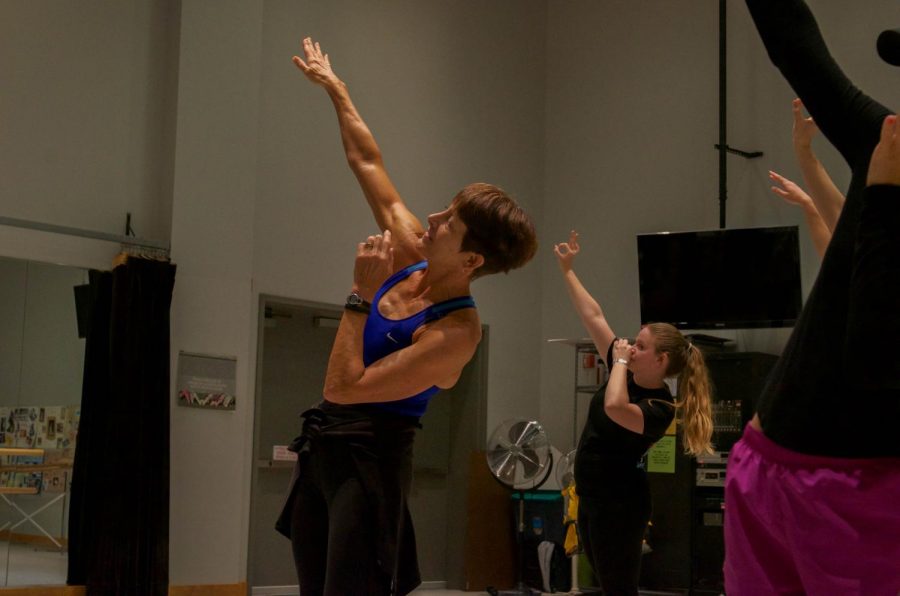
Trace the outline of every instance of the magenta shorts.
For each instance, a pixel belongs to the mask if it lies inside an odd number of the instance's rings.
[[[897,596],[900,592],[900,458],[843,459],[800,454],[781,447],[747,424],[742,437],[729,454],[725,490],[725,583],[728,596],[783,594],[835,596]]]

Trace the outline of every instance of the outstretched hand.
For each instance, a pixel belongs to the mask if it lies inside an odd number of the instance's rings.
[[[880,140],[873,152],[869,167],[867,182],[869,186],[880,184],[895,185],[900,185],[900,140],[898,136],[900,129],[897,115],[888,115],[882,125]]]
[[[393,272],[393,250],[390,230],[385,230],[383,234],[368,237],[366,241],[358,244],[354,270],[354,284],[357,290],[364,299],[371,303],[378,289]]]
[[[558,260],[561,270],[565,273],[571,270],[576,256],[580,250],[580,246],[578,242],[578,233],[574,230],[572,230],[568,241],[554,245],[554,252]]]
[[[781,197],[789,203],[797,205],[805,209],[816,209],[815,205],[810,196],[794,182],[773,171],[769,171],[769,178],[779,186],[771,186],[772,192]]]
[[[818,132],[818,128],[812,117],[803,116],[803,106],[802,102],[799,98],[795,98],[792,102],[793,121],[792,136],[793,143],[795,150],[807,149],[811,146],[812,138]]]
[[[295,55],[291,58],[297,68],[301,70],[308,79],[315,84],[326,86],[335,82],[338,80],[331,67],[328,55],[323,53],[318,42],[313,42],[310,37],[305,37],[302,43],[306,61]]]

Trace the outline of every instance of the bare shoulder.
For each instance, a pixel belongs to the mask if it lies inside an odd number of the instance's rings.
[[[466,308],[455,311],[440,319],[421,327],[413,339],[414,343],[429,344],[434,353],[439,353],[446,372],[434,384],[443,389],[453,387],[459,379],[463,369],[473,357],[482,338],[481,322],[476,309]]]
[[[473,308],[463,308],[452,312],[437,320],[420,327],[414,335],[413,342],[427,335],[434,337],[440,335],[440,341],[455,344],[464,351],[468,347],[473,353],[482,337],[482,328],[477,309]]]
[[[396,271],[424,259],[419,247],[420,239],[424,231],[418,220],[410,216],[406,218],[402,217],[393,217],[391,228],[393,243],[394,266]]]

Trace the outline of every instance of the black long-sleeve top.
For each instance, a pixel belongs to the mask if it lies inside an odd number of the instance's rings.
[[[900,443],[897,439],[900,422],[900,216],[900,188],[889,186],[865,188],[868,165],[884,119],[891,111],[856,88],[831,57],[810,10],[802,0],[747,0],[747,5],[771,59],[786,78],[824,134],[851,166],[852,178],[844,206],[816,280],[796,326],[756,406],[765,434],[778,444],[797,452],[838,457],[867,457],[900,456]]]

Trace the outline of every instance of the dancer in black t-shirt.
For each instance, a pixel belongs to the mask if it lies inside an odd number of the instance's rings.
[[[650,493],[642,458],[648,449],[665,434],[679,407],[683,410],[684,440],[688,452],[695,454],[710,452],[711,423],[708,375],[702,354],[674,326],[664,323],[653,323],[642,328],[631,346],[627,339],[617,339],[597,302],[584,288],[572,268],[575,257],[580,250],[577,233],[573,231],[568,241],[554,247],[570,299],[591,338],[610,369],[609,379],[591,400],[588,418],[579,443],[575,464],[576,491],[579,497],[578,530],[582,543],[606,595],[637,595],[643,537],[651,512]],[[664,380],[680,374],[679,400],[675,402]]]

